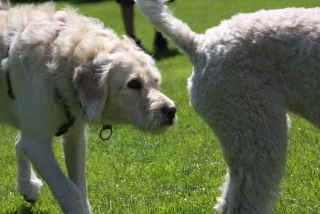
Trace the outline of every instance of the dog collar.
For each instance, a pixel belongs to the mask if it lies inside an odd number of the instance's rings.
[[[105,141],[110,140],[111,136],[112,138],[113,132],[112,125],[111,125],[106,124],[102,126],[100,130],[99,136],[101,140]],[[108,130],[106,129],[110,130],[109,134],[106,136],[104,136],[103,132],[106,130]]]

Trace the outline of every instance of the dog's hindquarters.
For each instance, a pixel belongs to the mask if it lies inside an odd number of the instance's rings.
[[[287,128],[286,111],[283,95],[274,90],[272,86],[257,90],[249,86],[247,90],[240,90],[237,86],[239,79],[235,73],[232,78],[227,78],[216,84],[208,84],[204,81],[200,84],[193,87],[193,92],[197,95],[201,93],[209,95],[206,99],[193,99],[193,105],[195,109],[199,114],[210,126],[220,140],[224,155],[225,160],[228,166],[228,173],[225,183],[222,188],[223,195],[218,198],[218,203],[215,208],[222,214],[252,214],[256,213],[265,214],[272,214],[272,202],[276,199],[278,192],[278,188],[285,164],[286,157],[287,137]],[[222,86],[229,85],[227,89]]]
[[[177,46],[187,53],[190,58],[194,55],[194,51],[196,50],[197,44],[198,35],[190,29],[188,25],[171,15],[167,7],[164,3],[164,0],[136,0],[142,12],[151,22],[158,30],[162,32],[174,41]]]

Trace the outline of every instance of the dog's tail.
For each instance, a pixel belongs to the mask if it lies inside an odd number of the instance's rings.
[[[7,10],[11,7],[10,0],[0,0],[0,10]]]
[[[189,26],[173,16],[169,11],[165,4],[166,0],[136,0],[142,12],[151,22],[158,30],[162,32],[174,41],[177,46],[188,54],[191,59],[197,47],[197,42],[198,34],[192,31]]]

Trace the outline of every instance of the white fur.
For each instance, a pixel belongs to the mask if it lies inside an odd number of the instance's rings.
[[[90,207],[87,196],[85,175],[86,125],[89,122],[114,124],[115,123],[130,123],[142,130],[155,131],[163,130],[174,122],[175,111],[174,104],[170,99],[160,92],[159,87],[161,77],[152,58],[136,46],[134,42],[127,38],[120,39],[112,30],[106,28],[97,20],[82,16],[72,9],[67,9],[56,11],[53,4],[21,6],[0,11],[0,55],[1,59],[0,82],[0,121],[20,129],[21,133],[16,144],[16,149],[18,173],[18,190],[27,201],[37,201],[42,183],[33,170],[32,165],[37,168],[41,176],[48,184],[53,194],[64,212],[68,214],[91,214]],[[68,121],[64,105],[68,106],[70,112],[76,120],[75,124],[63,135],[63,143],[68,176],[62,172],[54,156],[51,146],[52,139],[59,128]],[[134,80],[138,81],[142,85],[141,89],[134,89],[127,84]],[[5,75],[9,75],[14,98],[7,92],[10,88]],[[62,97],[61,101],[57,93]]]
[[[193,72],[188,82],[192,106],[214,131],[220,140],[228,170],[225,183],[222,188],[223,193],[215,207],[221,214],[272,214],[272,202],[276,199],[279,189],[279,185],[286,159],[287,135],[287,122],[286,115],[288,111],[294,112],[320,127],[320,112],[318,103],[320,99],[320,60],[320,8],[305,9],[301,8],[291,8],[267,11],[263,10],[249,14],[239,14],[215,27],[209,29],[203,34],[196,34],[185,24],[170,14],[163,0],[136,0],[142,11],[159,30],[163,32],[175,42],[177,46],[187,53],[193,64]]]

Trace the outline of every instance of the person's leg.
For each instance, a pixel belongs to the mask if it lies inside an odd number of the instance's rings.
[[[144,49],[142,45],[141,44],[140,40],[136,38],[135,32],[134,13],[134,1],[132,0],[117,0],[121,7],[121,12],[124,26],[126,34],[134,40],[138,46]]]
[[[162,34],[162,33],[158,31],[155,28],[155,34],[153,43],[154,51],[157,53],[159,53],[163,52],[168,51],[168,43],[166,39]],[[169,3],[174,1],[175,0],[170,0],[168,1]]]
[[[134,1],[132,0],[117,0],[121,7],[121,13],[125,30],[126,34],[132,38],[134,39],[137,37],[135,37],[134,18],[134,7],[133,9]]]

